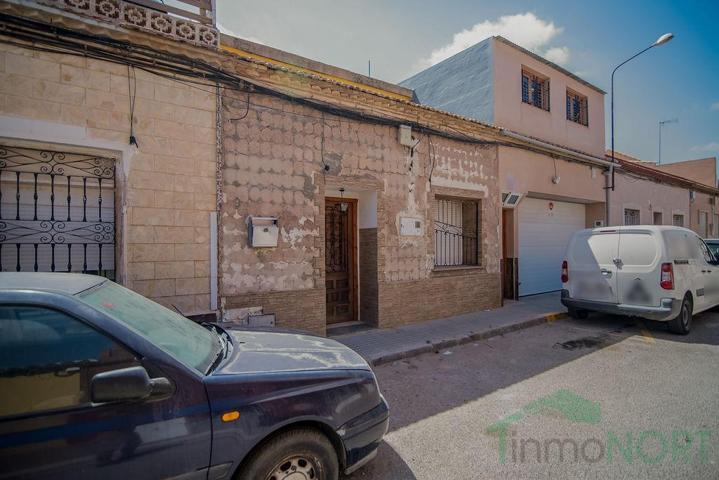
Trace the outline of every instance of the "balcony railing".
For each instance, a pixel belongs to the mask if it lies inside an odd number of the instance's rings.
[[[216,27],[214,0],[177,0],[190,6],[183,8],[150,0],[40,0],[40,3],[104,21],[123,27],[137,29],[161,35],[176,40],[186,42],[205,47],[216,48],[219,44],[219,33]]]

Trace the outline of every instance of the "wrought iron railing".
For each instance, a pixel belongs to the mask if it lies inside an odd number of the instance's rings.
[[[464,233],[461,227],[437,221],[435,221],[435,266],[449,266],[478,265],[478,253],[477,236]]]
[[[4,146],[0,145],[0,271],[59,271],[93,273],[115,279],[115,214],[114,209],[115,165],[113,158],[73,153]]]
[[[439,198],[437,201],[434,233],[435,251],[435,266],[468,266],[479,265],[479,250],[478,239],[479,209],[477,201],[448,198]]]

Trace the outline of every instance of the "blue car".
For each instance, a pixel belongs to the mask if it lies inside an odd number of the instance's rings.
[[[370,366],[353,350],[326,338],[290,332],[224,328],[214,324],[200,325],[104,278],[80,274],[2,273],[0,277],[0,478],[40,479],[253,479],[337,479],[341,472],[350,473],[372,459],[388,427],[388,408]]]

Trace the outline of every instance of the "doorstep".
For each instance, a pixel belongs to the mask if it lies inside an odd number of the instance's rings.
[[[388,329],[375,329],[334,335],[329,331],[331,337],[355,350],[374,366],[474,341],[480,340],[564,318],[566,311],[560,302],[560,292],[552,292],[544,294],[523,297],[516,301],[506,303],[503,307]]]

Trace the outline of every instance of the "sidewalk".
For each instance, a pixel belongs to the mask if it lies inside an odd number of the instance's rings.
[[[332,336],[332,338],[350,347],[359,353],[372,365],[377,365],[490,337],[541,324],[564,316],[566,311],[559,301],[559,291],[522,298],[518,301],[506,301],[504,306],[497,309],[477,312],[390,329],[374,329],[342,335]]]

